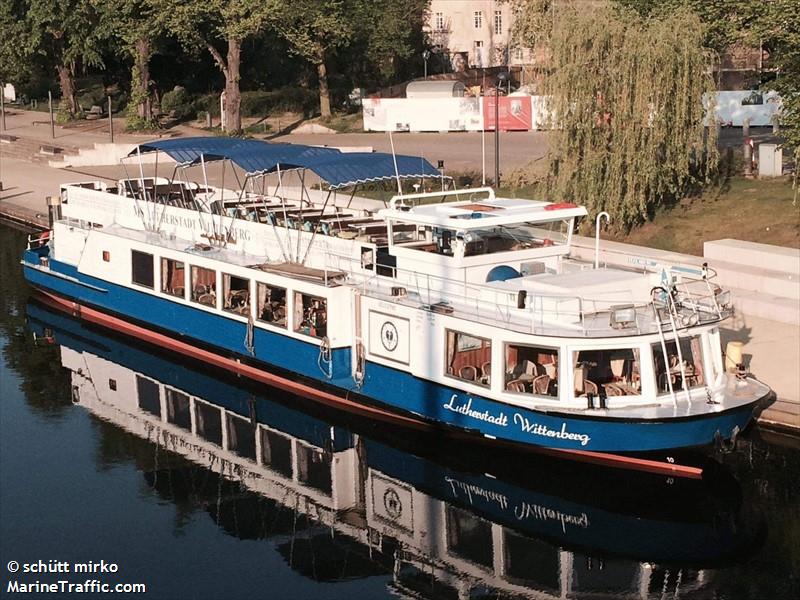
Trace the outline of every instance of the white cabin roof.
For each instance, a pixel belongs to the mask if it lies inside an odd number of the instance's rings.
[[[423,204],[409,207],[393,200],[391,208],[379,210],[378,215],[387,220],[438,226],[460,230],[476,230],[525,222],[534,223],[584,216],[588,214],[585,208],[569,203],[551,203],[542,201],[513,198],[503,198],[496,197],[477,200],[469,200],[432,204]]]

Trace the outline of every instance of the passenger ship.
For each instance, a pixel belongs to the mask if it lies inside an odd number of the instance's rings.
[[[713,270],[666,265],[640,269],[598,268],[569,258],[574,222],[588,213],[574,204],[497,197],[491,188],[446,190],[443,175],[423,158],[375,153],[345,153],[334,149],[219,138],[188,138],[141,144],[132,154],[139,159],[138,172],[112,187],[100,182],[64,185],[55,203],[52,231],[30,244],[23,261],[26,278],[61,307],[81,317],[246,376],[369,415],[393,417],[406,424],[432,423],[497,441],[571,451],[625,453],[700,446],[737,437],[770,389],[742,371],[725,369],[718,325],[732,313],[730,294],[712,282]],[[358,184],[396,180],[399,193],[383,206],[354,196]],[[158,159],[166,154],[173,172],[170,178],[158,177]],[[402,194],[403,179],[417,182],[426,191]],[[146,155],[155,155],[156,174],[144,176]],[[225,186],[226,170],[237,182],[238,191]],[[191,182],[188,175],[200,171],[202,183]],[[214,166],[219,186],[208,184]]]

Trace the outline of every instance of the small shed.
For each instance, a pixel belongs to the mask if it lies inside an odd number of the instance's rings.
[[[455,97],[464,97],[465,93],[465,86],[461,81],[453,80],[416,80],[408,83],[406,87],[406,98],[432,98]]]

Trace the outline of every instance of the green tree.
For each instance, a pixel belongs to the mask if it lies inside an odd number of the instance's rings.
[[[275,0],[211,0],[186,2],[182,0],[150,0],[166,17],[167,26],[188,48],[204,48],[209,52],[225,78],[225,132],[238,133],[242,130],[240,109],[241,99],[240,84],[241,52],[244,41],[262,30],[269,14],[274,11]]]
[[[289,42],[293,53],[307,60],[315,67],[318,76],[321,116],[331,116],[330,94],[328,81],[330,56],[335,50],[349,44],[354,35],[355,27],[364,25],[355,19],[363,5],[352,0],[295,0],[291,2],[280,2],[272,14],[272,26]]]
[[[117,40],[124,52],[129,55],[132,61],[131,76],[131,90],[129,124],[147,127],[153,125],[154,119],[152,109],[150,83],[150,60],[154,52],[156,41],[165,28],[166,16],[152,0],[95,0],[103,16],[103,22],[109,36]]]
[[[705,30],[697,16],[683,10],[661,19],[645,19],[629,11],[615,11],[606,6],[559,6],[551,35],[551,67],[544,84],[552,123],[547,192],[554,198],[572,200],[585,205],[593,215],[603,210],[611,212],[618,227],[629,227],[648,219],[657,205],[682,196],[705,183],[717,163],[714,130],[704,128],[703,95],[714,90],[710,69],[713,58],[703,45]]]
[[[58,75],[62,98],[62,109],[72,118],[82,112],[76,97],[75,77],[79,67],[98,67],[103,65],[102,54],[104,30],[100,25],[100,16],[91,0],[27,0],[20,5],[25,9],[24,20],[25,38],[31,51],[43,56],[54,65]]]

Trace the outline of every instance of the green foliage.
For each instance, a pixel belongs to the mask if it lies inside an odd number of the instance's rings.
[[[185,118],[194,112],[192,103],[189,96],[183,87],[178,86],[163,95],[161,101],[161,110],[165,113],[174,113],[174,117],[178,119]]]
[[[277,113],[289,112],[310,115],[314,112],[317,100],[314,92],[307,89],[292,86],[271,91],[256,91],[242,92],[240,109],[243,117],[263,117]],[[219,118],[219,94],[208,94],[195,99],[192,105],[192,110],[197,113],[202,112],[208,112],[215,118]]]
[[[545,83],[545,92],[551,99],[550,109],[552,130],[547,183],[548,193],[552,199],[574,201],[587,207],[592,215],[607,209],[617,227],[627,228],[647,220],[657,206],[683,197],[706,184],[718,163],[714,131],[704,128],[703,94],[714,90],[709,68],[712,58],[703,45],[705,30],[697,17],[683,10],[662,19],[644,19],[628,11],[616,12],[604,6],[592,8],[583,6],[559,8],[551,39],[552,69]]]

